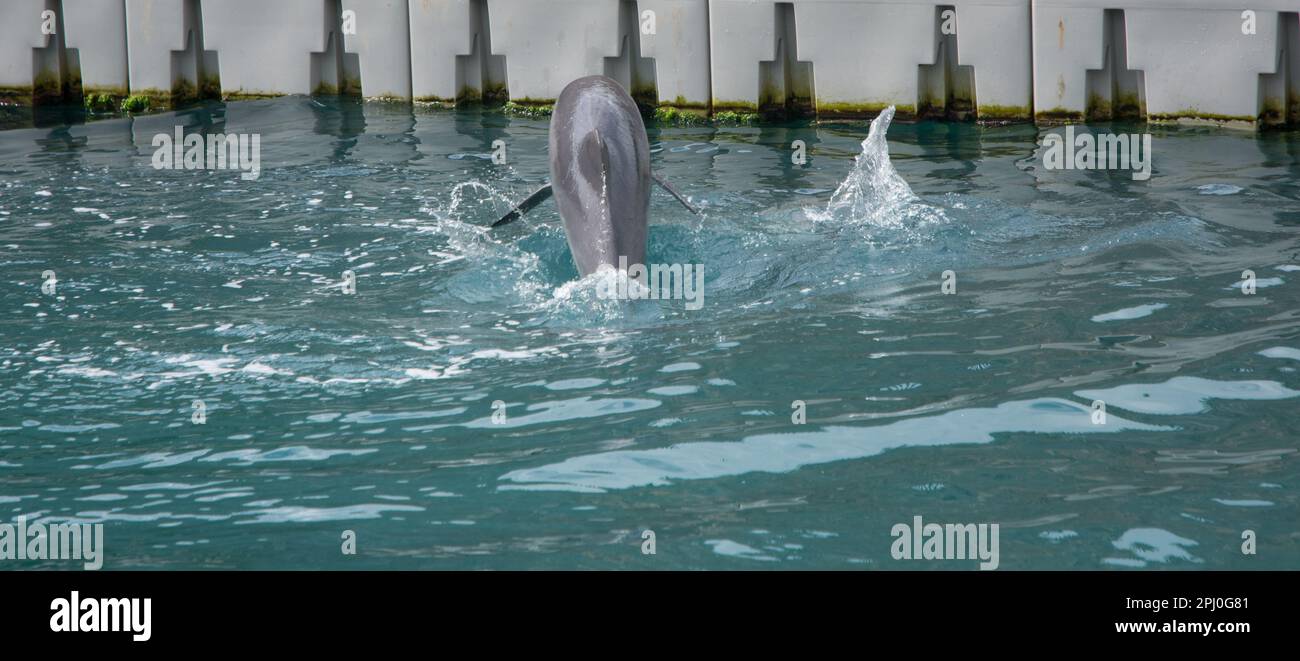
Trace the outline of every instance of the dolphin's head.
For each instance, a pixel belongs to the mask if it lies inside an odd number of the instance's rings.
[[[563,219],[570,249],[580,273],[585,276],[606,264],[617,267],[622,256],[627,264],[644,264],[650,187],[649,146],[641,116],[633,100],[618,83],[604,76],[592,76],[575,80],[562,91],[552,114],[549,139],[551,182],[557,207]]]

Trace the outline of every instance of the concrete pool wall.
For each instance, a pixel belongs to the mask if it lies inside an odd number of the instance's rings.
[[[339,0],[6,0],[0,25],[0,103],[20,106],[67,102],[161,108],[205,97],[241,98],[295,94],[358,94],[368,98],[443,104],[507,100],[519,106],[547,106],[574,77],[601,73],[619,80],[644,105],[697,114],[790,111],[821,117],[869,117],[890,104],[906,117],[1053,122],[1119,118],[1208,121],[1250,127],[1300,123],[1300,0],[1041,0]]]

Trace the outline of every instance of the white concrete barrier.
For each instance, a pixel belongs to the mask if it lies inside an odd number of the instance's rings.
[[[637,4],[640,11],[636,17],[642,56],[653,60],[654,77],[659,105],[683,108],[708,109],[711,101],[710,78],[709,21],[709,4],[707,0],[640,0]],[[653,32],[649,28],[648,21],[652,21]]]
[[[62,73],[57,51],[58,36],[57,21],[51,25],[43,11],[57,12],[58,2],[46,0],[6,0],[0,25],[0,100],[25,105],[60,97]],[[43,30],[43,22],[46,32],[53,26],[57,31],[47,35]]]
[[[410,29],[408,0],[342,0],[343,20],[343,39],[346,52],[357,55],[359,63],[361,94],[368,99],[378,98],[407,99],[411,98],[411,45],[414,40]]]
[[[1088,101],[1086,82],[1088,70],[1102,71],[1105,54],[1105,38],[1104,7],[1057,4],[1047,0],[1035,2],[1033,18],[1034,52],[1034,102],[1037,118],[1047,120],[1083,120]]]
[[[1277,72],[1261,76],[1261,107],[1260,115],[1262,123],[1266,125],[1292,124],[1300,126],[1300,8],[1296,12],[1280,12],[1278,23],[1278,45],[1280,52]]]
[[[603,74],[619,82],[638,103],[647,106],[657,106],[659,101],[655,80],[655,65],[653,60],[643,56],[640,35],[640,14],[637,0],[616,0],[617,11],[615,56],[603,58]],[[657,25],[657,17],[652,19],[647,15],[647,29]]]
[[[202,29],[198,0],[126,0],[126,40],[128,55],[128,90],[134,95],[146,96],[163,105],[169,104],[176,91],[182,97],[187,96],[186,91],[196,94],[203,83],[201,74],[203,53],[200,49]]]
[[[551,103],[571,79],[601,73],[617,79],[641,101],[707,109],[710,97],[708,78],[708,12],[706,0],[643,0],[640,7],[631,0],[422,0],[410,3],[411,62],[412,94],[417,100],[443,102],[507,96],[519,103]],[[640,9],[654,12],[653,31],[642,32]]]
[[[1032,30],[1030,3],[1025,0],[958,0],[952,3],[955,7],[956,36],[960,49],[958,64],[972,66],[976,117],[982,120],[1028,120],[1032,118],[1033,99]]]
[[[765,61],[773,62],[777,60],[776,45],[777,39],[776,2],[772,0],[709,0],[710,60],[713,109],[718,110],[757,111],[762,93],[759,64]]]
[[[126,0],[63,0],[65,35],[65,44],[69,52],[70,70],[80,71],[80,83],[85,94],[106,94],[125,97],[129,86],[126,34]]]
[[[1249,10],[1231,0],[1036,0],[1034,8],[1034,97],[1038,119],[1062,121],[1114,116],[1126,109],[1155,120],[1208,120],[1253,124],[1266,110],[1266,76],[1278,74],[1279,63],[1284,62],[1279,34],[1279,12],[1297,9],[1289,0],[1253,1]]]
[[[490,24],[493,52],[505,56],[508,89],[511,100],[520,103],[552,103],[566,84],[579,77],[606,73],[606,58],[619,58],[621,45],[618,0],[490,0]]]
[[[231,97],[250,97],[349,91],[356,84],[355,71],[351,71],[341,53],[342,40],[338,28],[342,16],[337,0],[210,0],[201,3],[203,31],[206,47],[217,52],[223,96]]]
[[[417,101],[450,103],[466,95],[466,87],[476,99],[484,91],[480,80],[465,80],[465,73],[477,74],[482,72],[488,37],[487,33],[479,34],[483,24],[480,14],[486,3],[481,0],[419,0],[409,3],[409,30],[412,94]],[[471,67],[464,61],[472,58],[478,66]]]
[[[78,75],[86,93],[141,94],[169,103],[219,91],[228,97],[334,93],[449,103],[508,97],[517,103],[551,103],[572,79],[600,73],[618,79],[641,103],[717,111],[814,110],[821,117],[871,115],[890,104],[903,116],[1060,121],[1136,116],[1156,120],[1205,120],[1250,125],[1300,123],[1300,0],[1258,0],[1245,9],[1231,0],[659,0],[5,0],[0,16],[0,98],[19,104],[59,101]]]
[[[854,114],[874,113],[890,105],[896,106],[899,117],[916,116],[919,96],[919,66],[935,64],[937,28],[935,5],[921,2],[864,2],[853,0],[802,0],[794,4],[798,44],[798,59],[811,62],[815,81],[815,95],[818,114]]]
[[[420,0],[409,3],[412,80],[413,95],[416,101],[446,104],[490,100],[503,100],[508,97],[505,58],[493,53],[490,25],[490,6],[487,0]]]
[[[871,115],[893,104],[902,117],[915,116],[923,106],[942,105],[955,92],[983,119],[1029,119],[1032,100],[1032,77],[1029,0],[952,0],[948,2],[905,0],[797,0],[787,3],[763,0],[712,0],[710,14],[714,107],[753,110],[799,93],[782,87],[791,82],[797,87],[800,66],[810,65],[817,115]],[[779,10],[783,5],[793,7],[793,20]],[[950,80],[959,67],[967,81]],[[791,69],[797,76],[787,84],[784,69]]]
[[[1187,3],[1175,9],[1126,9],[1124,14],[1128,39],[1128,68],[1142,71],[1146,82],[1145,97],[1148,116],[1154,119],[1201,118],[1254,122],[1258,116],[1260,75],[1276,72],[1278,47],[1277,40],[1278,12],[1265,10],[1266,3],[1257,3],[1255,33],[1243,34],[1243,10],[1238,2],[1199,3],[1223,8],[1188,11]]]

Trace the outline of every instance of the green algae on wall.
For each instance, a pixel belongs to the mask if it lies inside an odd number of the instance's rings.
[[[35,77],[31,90],[32,103],[36,105],[61,103],[65,96],[65,90],[63,82],[57,73],[43,72]]]
[[[509,102],[509,93],[503,84],[492,83],[482,88],[478,88],[466,85],[459,90],[454,98],[434,95],[419,96],[412,99],[415,103],[428,106],[434,106],[444,108],[484,106],[502,106]]]
[[[174,109],[203,100],[210,99],[214,100],[221,99],[219,83],[216,77],[207,77],[199,87],[187,80],[177,81],[172,89],[166,90],[155,88],[148,88],[137,90],[110,90],[105,93],[118,99],[120,109],[124,112],[135,112],[162,111]],[[87,97],[86,106],[90,110],[92,102]],[[93,103],[99,105],[100,101],[98,97]]]
[[[120,101],[119,108],[122,112],[145,112],[150,110],[159,111],[173,108],[173,92],[161,90],[154,88],[140,90],[132,91]]]
[[[206,75],[201,78],[199,93],[201,98],[217,100],[221,99],[221,86],[219,76],[215,75]]]
[[[1176,121],[1182,119],[1195,119],[1219,122],[1227,122],[1240,121],[1253,122],[1255,118],[1250,116],[1225,115],[1212,113],[1207,113],[1194,109],[1184,109],[1171,113],[1154,113],[1149,116],[1152,121]]]
[[[172,106],[179,106],[197,100],[199,95],[197,86],[189,81],[182,79],[173,84],[170,101]]]
[[[119,110],[123,101],[128,95],[125,89],[118,87],[96,87],[82,89],[83,106],[88,113],[113,113]]]
[[[977,121],[981,122],[988,121],[1031,121],[1033,117],[1031,107],[1027,105],[1023,106],[990,104],[978,104],[975,110]]]
[[[661,105],[648,114],[653,121],[663,125],[684,126],[700,126],[709,124],[709,115],[707,107],[679,107],[671,105]]]
[[[1186,109],[1175,112],[1169,113],[1153,113],[1148,116],[1149,121],[1155,123],[1174,123],[1212,125],[1226,128],[1249,129],[1256,128],[1256,117],[1248,116],[1238,116],[1207,113],[1194,109]]]
[[[909,120],[917,118],[917,107],[913,104],[901,104],[882,102],[861,102],[817,102],[816,107],[816,113],[819,119],[870,119],[876,117],[887,108],[891,106],[895,106],[895,117],[900,120]]]
[[[219,77],[212,75],[203,77],[197,85],[192,81],[181,79],[174,84],[170,94],[164,94],[154,90],[150,90],[150,95],[156,107],[176,108],[207,99],[217,100],[222,98]]]
[[[32,88],[23,86],[0,86],[0,105],[7,106],[14,106],[31,107],[33,98]]]
[[[758,105],[743,101],[730,101],[726,102],[715,102],[712,107],[711,120],[717,124],[750,125],[759,123],[762,118]]]
[[[962,105],[959,109],[956,104],[949,104],[928,99],[916,105],[915,119],[934,119],[948,121],[966,121],[971,118],[969,102]]]
[[[716,113],[712,116],[713,123],[717,125],[752,126],[761,123],[763,118],[759,113],[729,110]]]
[[[379,94],[375,95],[362,97],[363,102],[387,105],[404,104],[408,103],[409,99],[403,96],[392,94]]]
[[[653,108],[659,105],[658,94],[657,88],[652,84],[648,85],[640,85],[633,87],[629,94],[636,103],[640,106],[649,108]]]
[[[1119,95],[1113,99],[1099,94],[1093,94],[1089,97],[1085,113],[1086,118],[1091,121],[1122,120],[1135,120],[1143,118],[1144,114],[1142,102],[1136,94],[1129,93]]]
[[[1263,126],[1268,126],[1273,127],[1286,125],[1290,118],[1287,116],[1285,104],[1280,100],[1275,98],[1267,98],[1263,103],[1258,119],[1259,123]]]
[[[120,104],[120,100],[114,98],[112,95],[99,93],[89,93],[83,95],[83,106],[87,112],[98,113],[112,112],[116,110]]]
[[[534,119],[551,117],[554,107],[554,100],[521,99],[508,101],[503,105],[502,109],[506,114]]]
[[[485,86],[481,91],[479,101],[484,104],[497,105],[503,105],[509,101],[509,94],[505,84],[495,83]]]
[[[223,92],[222,97],[222,101],[238,101],[259,100],[277,98],[287,96],[286,94],[275,92],[266,92],[250,91],[240,90]],[[329,86],[332,90],[334,86]],[[321,94],[326,94],[322,91]]]
[[[430,96],[420,97],[420,100],[427,102],[447,103],[453,105],[482,103],[483,93],[477,88],[466,86],[457,92],[454,98],[444,98],[436,96]]]
[[[344,77],[340,84],[321,82],[312,90],[312,95],[319,96],[361,96],[360,78]],[[253,93],[259,98],[286,96],[282,93]],[[241,90],[240,95],[245,93]]]
[[[133,113],[146,112],[153,108],[153,104],[156,97],[144,94],[135,94],[129,96],[122,100],[120,107],[121,112]]]
[[[719,100],[712,103],[713,112],[731,111],[745,113],[756,113],[760,110],[757,104],[744,101],[727,101]]]
[[[418,107],[451,109],[458,105],[457,101],[431,95],[427,96],[416,97],[412,100],[414,105]]]
[[[1083,122],[1086,119],[1084,113],[1063,108],[1059,106],[1055,108],[1039,111],[1035,115],[1035,119],[1037,123],[1045,125],[1055,125],[1079,122]]]
[[[750,125],[757,124],[763,121],[784,121],[789,119],[793,116],[799,116],[812,113],[811,99],[806,101],[806,108],[800,106],[800,100],[796,99],[789,105],[763,105],[741,100],[717,101],[712,104],[713,112],[712,117],[715,123]]]

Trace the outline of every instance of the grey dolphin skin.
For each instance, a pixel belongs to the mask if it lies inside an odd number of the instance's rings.
[[[693,213],[698,212],[668,184],[650,171],[648,139],[642,118],[633,100],[617,82],[604,76],[588,76],[569,83],[560,94],[553,111],[549,130],[549,161],[551,182],[532,194],[492,226],[497,228],[518,218],[553,194],[562,219],[571,253],[581,275],[586,276],[606,264],[618,268],[619,258],[626,257],[626,264],[644,264],[648,230],[647,218],[652,180],[660,184]]]

